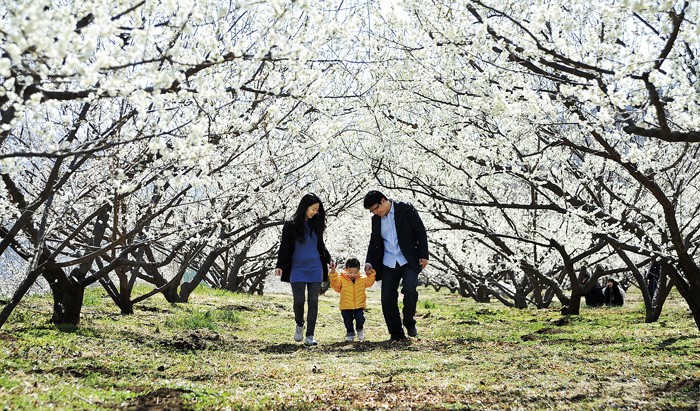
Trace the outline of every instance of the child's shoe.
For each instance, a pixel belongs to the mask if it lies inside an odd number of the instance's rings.
[[[348,333],[346,336],[346,341],[349,342],[353,342],[355,337],[355,334],[351,333]]]
[[[362,342],[365,340],[364,334],[364,330],[358,330],[357,333],[358,339],[361,343]]]
[[[317,341],[315,340],[313,335],[309,335],[311,336],[307,336],[304,342],[305,345],[309,346],[313,346],[317,345]]]

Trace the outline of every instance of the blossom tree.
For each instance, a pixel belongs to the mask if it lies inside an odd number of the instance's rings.
[[[78,323],[84,286],[100,281],[124,312],[129,312],[134,302],[158,292],[184,301],[191,288],[173,293],[180,283],[157,271],[176,261],[210,261],[266,227],[278,226],[287,193],[303,189],[294,173],[312,165],[317,152],[334,133],[333,128],[322,127],[323,133],[311,136],[305,133],[319,118],[320,101],[316,88],[322,73],[333,66],[332,62],[313,61],[337,27],[326,22],[330,15],[303,2],[270,3],[170,2],[71,2],[61,5],[39,2],[13,4],[3,16],[0,107],[1,113],[2,235],[0,255],[10,248],[28,262],[28,275],[0,316],[1,325],[29,287],[40,276],[47,278],[53,290],[55,322]],[[136,278],[155,284],[154,292],[132,299],[131,291]],[[52,36],[46,36],[44,27],[52,27]]]
[[[411,19],[418,30],[407,29],[393,37],[391,55],[400,60],[401,71],[387,62],[387,84],[398,97],[385,104],[393,122],[386,121],[384,135],[401,138],[403,147],[411,149],[401,159],[402,188],[413,191],[417,187],[439,201],[430,207],[439,209],[440,202],[462,203],[461,211],[471,222],[482,207],[496,208],[486,221],[489,232],[505,238],[504,226],[521,233],[513,240],[553,251],[551,266],[565,272],[575,292],[576,255],[588,255],[577,264],[608,260],[610,271],[626,268],[643,285],[639,269],[654,257],[659,258],[700,325],[700,272],[695,261],[698,211],[696,187],[698,126],[697,33],[693,25],[699,13],[697,4],[634,1],[610,5],[587,2],[570,2],[564,7],[554,1],[518,2],[469,1],[465,2],[404,3],[404,18]],[[640,286],[647,306],[647,321],[655,320],[652,297]],[[536,221],[531,235],[526,235],[526,221]],[[527,256],[519,252],[518,261],[536,256],[532,250]],[[377,164],[385,164],[390,155],[378,156]],[[442,181],[445,188],[436,189],[434,181]],[[398,169],[392,164],[390,174],[396,177]],[[390,177],[382,177],[385,184],[391,185]],[[530,210],[515,216],[515,210]]]

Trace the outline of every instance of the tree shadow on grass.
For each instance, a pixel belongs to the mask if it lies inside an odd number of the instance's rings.
[[[668,395],[673,398],[682,399],[687,398],[696,403],[700,403],[700,379],[684,378],[677,377],[673,380],[667,381],[663,386],[659,386],[653,390],[654,394],[661,396]],[[697,407],[679,408],[677,409],[697,410]]]
[[[49,369],[34,369],[30,371],[30,373],[41,374],[55,374],[63,377],[67,376],[81,379],[91,375],[101,375],[107,377],[114,377],[119,375],[117,371],[109,368],[100,366],[93,364],[73,364],[66,367],[56,367]]]
[[[658,346],[659,349],[668,349],[675,343],[679,341],[686,340],[690,340],[697,339],[697,337],[693,336],[682,336],[678,337],[674,337],[668,338],[659,343]]]
[[[118,408],[127,411],[145,410],[174,411],[190,410],[193,408],[187,407],[181,395],[192,392],[188,390],[162,387],[154,391],[149,392],[137,397],[130,401],[124,406]]]
[[[329,345],[329,349],[337,353],[343,353],[344,352],[350,354],[358,352],[367,352],[379,350],[386,351],[398,350],[407,351],[416,351],[419,349],[413,340],[409,339],[403,339],[405,340],[393,341],[388,340],[380,341],[348,342],[337,342]]]
[[[399,341],[377,341],[349,342],[341,341],[329,343],[324,343],[314,346],[307,346],[301,343],[287,343],[267,345],[259,350],[263,353],[273,353],[277,354],[294,353],[305,349],[314,350],[321,353],[327,353],[332,352],[336,354],[341,353],[346,353],[349,355],[359,352],[365,352],[377,350],[408,350],[417,351],[418,349],[410,339]]]
[[[302,344],[283,343],[279,344],[268,345],[260,349],[260,352],[264,353],[279,354],[287,354],[297,352],[304,349],[306,347]]]

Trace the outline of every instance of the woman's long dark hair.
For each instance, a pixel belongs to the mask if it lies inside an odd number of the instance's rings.
[[[305,235],[304,223],[306,218],[306,210],[314,204],[319,203],[319,208],[317,213],[315,216],[308,220],[309,226],[316,234],[321,239],[326,226],[326,216],[322,201],[319,197],[312,193],[308,193],[302,197],[292,219],[294,230],[294,239],[304,243]]]

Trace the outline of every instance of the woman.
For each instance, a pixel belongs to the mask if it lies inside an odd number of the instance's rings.
[[[619,285],[618,281],[613,278],[608,279],[606,287],[604,291],[604,301],[606,306],[623,306],[625,297],[625,292]]]
[[[331,262],[331,257],[323,242],[323,236],[326,225],[326,217],[322,202],[315,194],[306,194],[302,198],[292,219],[284,224],[275,273],[283,281],[291,283],[296,330],[294,338],[297,342],[302,341],[304,332],[304,314],[305,292],[308,292],[308,307],[305,338],[304,343],[308,345],[317,345],[314,335],[315,327],[318,311],[318,302],[322,281],[328,281],[328,266]],[[333,263],[330,268],[335,268]]]

